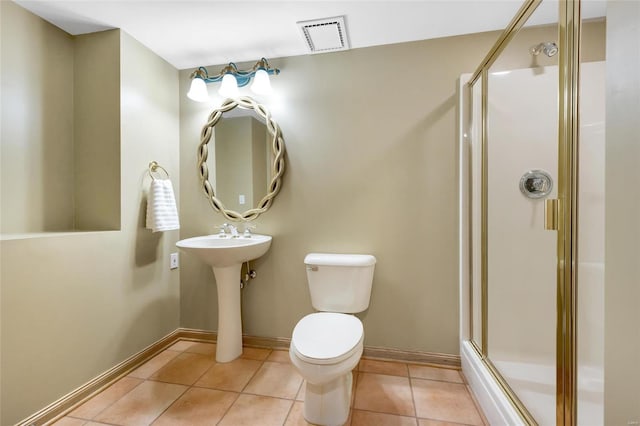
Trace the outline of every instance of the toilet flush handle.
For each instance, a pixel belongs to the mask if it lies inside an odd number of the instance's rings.
[[[307,265],[306,268],[307,270],[312,271],[316,271],[318,270],[318,266],[316,265]]]

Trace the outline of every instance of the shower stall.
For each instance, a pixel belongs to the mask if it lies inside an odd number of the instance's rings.
[[[460,195],[460,268],[461,356],[464,373],[490,424],[537,424],[544,425],[603,424],[604,302],[604,146],[605,89],[603,60],[580,61],[581,18],[579,1],[553,2],[555,25],[528,30],[526,22],[536,22],[536,13],[548,13],[539,0],[526,1],[474,74],[461,75],[459,85]],[[514,57],[527,57],[528,67],[511,68]],[[531,41],[538,34],[551,34],[554,39]]]

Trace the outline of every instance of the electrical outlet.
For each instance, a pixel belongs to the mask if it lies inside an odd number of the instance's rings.
[[[178,253],[171,253],[170,256],[170,269],[174,269],[178,268],[179,264],[179,260]]]

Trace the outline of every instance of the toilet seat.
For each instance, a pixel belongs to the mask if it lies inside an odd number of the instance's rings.
[[[303,361],[313,364],[335,364],[348,358],[360,349],[363,338],[363,327],[361,321],[355,316],[341,313],[321,312],[307,315],[298,322],[293,331],[291,345],[296,355]]]

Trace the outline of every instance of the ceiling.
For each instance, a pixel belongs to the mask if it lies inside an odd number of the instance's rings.
[[[231,62],[254,61],[262,57],[273,58],[308,54],[307,47],[296,22],[344,15],[350,48],[358,48],[502,29],[506,26],[522,4],[524,0],[483,0],[345,1],[241,1],[201,0],[197,1],[155,0],[135,0],[123,1],[77,0],[66,1],[50,0],[14,0],[20,5],[73,35],[119,27],[180,70],[202,65],[221,64]],[[531,24],[538,25],[556,21],[557,1],[545,0],[532,17]],[[583,17],[604,16],[606,1],[586,0],[583,9]]]

